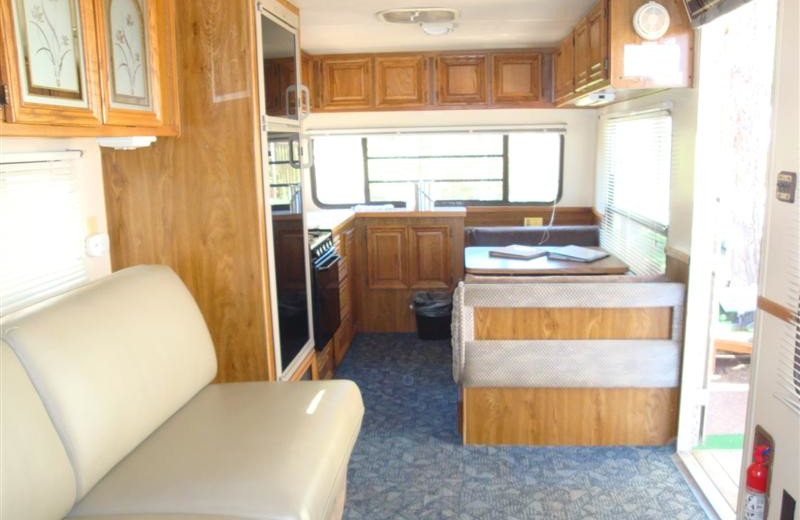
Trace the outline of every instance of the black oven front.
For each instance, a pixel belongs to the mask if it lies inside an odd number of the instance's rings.
[[[312,306],[315,346],[317,350],[322,350],[333,337],[340,324],[339,279],[339,266],[340,258],[334,245],[332,235],[329,230],[309,230],[309,239],[312,286]]]

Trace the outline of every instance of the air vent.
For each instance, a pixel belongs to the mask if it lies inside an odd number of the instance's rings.
[[[377,13],[378,18],[387,23],[410,24],[445,24],[454,22],[458,14],[458,10],[447,8],[400,8],[381,11]]]
[[[664,36],[669,29],[670,21],[669,11],[662,5],[654,1],[650,1],[639,7],[634,14],[633,21],[634,30],[640,37],[646,40],[656,40]]]

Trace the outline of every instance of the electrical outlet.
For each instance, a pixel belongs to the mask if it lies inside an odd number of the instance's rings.
[[[544,222],[542,217],[525,217],[524,220],[524,226],[529,227],[534,227],[543,226],[543,222]]]

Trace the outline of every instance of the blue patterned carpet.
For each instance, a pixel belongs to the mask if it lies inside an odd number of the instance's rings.
[[[349,520],[414,519],[503,520],[526,519],[702,519],[706,516],[670,458],[674,448],[464,447],[457,432],[457,389],[452,379],[449,342],[419,340],[412,334],[359,334],[335,377],[354,380],[361,388],[366,409],[362,430],[350,462],[345,518]]]

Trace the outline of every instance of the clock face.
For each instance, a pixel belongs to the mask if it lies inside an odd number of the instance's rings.
[[[655,40],[660,38],[665,35],[669,27],[670,21],[669,13],[664,6],[654,1],[650,1],[643,5],[634,13],[633,24],[635,32],[642,38],[648,40]]]

